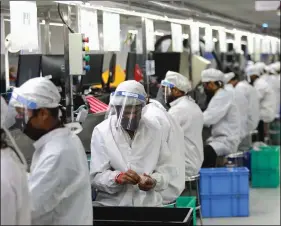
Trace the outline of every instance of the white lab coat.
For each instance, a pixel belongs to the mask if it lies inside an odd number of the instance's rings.
[[[150,104],[146,106],[149,109],[148,112],[158,118],[159,122],[161,123],[162,131],[167,131],[166,137],[169,149],[171,153],[174,166],[178,172],[178,176],[173,178],[169,183],[168,188],[161,192],[163,199],[163,204],[168,204],[175,201],[179,197],[183,191],[185,187],[185,163],[184,158],[185,160],[184,149],[184,134],[180,126],[166,110],[161,103],[155,100],[150,100]]]
[[[207,109],[203,113],[205,126],[212,126],[211,137],[206,142],[211,146],[212,146],[218,156],[228,155],[236,152],[240,141],[240,124],[239,113],[238,108],[235,101],[235,97],[232,92],[228,91],[221,87],[216,93],[210,102]]]
[[[247,102],[246,96],[238,89],[234,88],[232,84],[226,84],[225,87],[225,89],[230,91],[233,92],[234,92],[236,104],[238,108],[239,113],[240,125],[240,143],[248,134],[248,128],[247,124],[248,114],[248,108],[246,107],[248,103]]]
[[[95,203],[96,205],[111,206],[162,206],[163,200],[160,192],[168,188],[169,182],[173,178],[178,176],[177,169],[173,166],[172,157],[166,139],[165,135],[168,131],[164,131],[157,117],[150,115],[148,105],[143,110],[141,119],[137,130],[135,136],[130,145],[125,136],[126,134],[122,129],[116,127],[117,117],[112,116],[95,127],[92,135],[91,144],[91,180],[92,184],[98,191]],[[139,190],[138,185],[120,185],[115,182],[115,177],[121,172],[125,172],[130,169],[141,175],[145,173],[149,175],[157,181],[155,188],[147,192]]]
[[[190,178],[189,177],[197,175],[202,165],[204,159],[203,146],[202,134],[203,126],[203,114],[201,110],[191,97],[183,96],[170,103],[171,107],[168,112],[180,125],[184,133],[184,142],[185,164],[185,171],[186,179]]]
[[[34,143],[35,151],[32,159],[31,170],[29,178],[29,184],[32,201],[32,224],[39,225],[92,225],[93,221],[91,189],[87,160],[84,148],[79,138],[67,128],[58,128],[46,134]]]
[[[242,93],[243,93],[247,100],[247,104],[245,107],[247,110],[247,122],[248,134],[249,134],[257,128],[260,118],[260,108],[259,104],[258,95],[256,89],[252,86],[246,81],[244,80],[245,81],[241,81],[236,85],[235,89]]]
[[[275,119],[276,113],[276,98],[273,90],[268,83],[264,78],[265,77],[261,77],[256,80],[255,79],[254,86],[258,94],[258,98],[260,103],[260,119],[266,123],[270,123],[271,122]]]
[[[30,200],[26,172],[23,166],[14,152],[11,148],[1,149],[1,225],[31,225]]]
[[[276,108],[276,117],[279,117],[280,113],[280,74],[278,75],[266,75],[266,74],[262,76],[262,79],[266,80],[273,91],[276,99],[275,98]]]

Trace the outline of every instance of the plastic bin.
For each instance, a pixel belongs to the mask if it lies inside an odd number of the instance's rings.
[[[192,216],[193,211],[192,208],[169,208],[147,207],[93,207],[93,212],[94,216],[93,223],[95,225],[188,225],[192,225]]]
[[[256,170],[260,171],[261,170],[276,170],[280,168],[280,147],[278,146],[263,146],[258,148],[261,150],[257,151],[253,150],[251,152],[251,169],[252,171]]]
[[[200,170],[200,195],[234,195],[239,194],[239,195],[243,194],[248,195],[249,193],[249,170],[245,167],[241,167],[237,168],[236,167],[232,168],[205,168]]]
[[[251,184],[253,188],[276,188],[279,186],[280,182],[280,173],[279,169],[275,170],[252,170],[251,175]]]
[[[202,195],[201,198],[202,212],[202,216],[205,218],[226,217],[245,217],[249,216],[249,195],[218,195],[212,196],[206,195]]]
[[[176,207],[179,208],[193,208],[193,225],[195,226],[197,225],[196,220],[196,197],[190,196],[191,197],[187,196],[180,196],[176,201]]]

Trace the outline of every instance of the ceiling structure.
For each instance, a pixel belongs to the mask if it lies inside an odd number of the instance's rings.
[[[230,29],[232,28],[236,28],[259,33],[261,29],[261,24],[266,23],[269,25],[268,34],[280,37],[280,16],[278,16],[276,11],[269,11],[259,12],[255,11],[255,0],[187,0],[161,1],[157,0],[153,1],[133,0],[122,1],[118,0],[119,1],[88,1],[92,4],[97,5],[102,5],[110,7],[116,7],[141,12],[152,13],[158,15],[165,15],[172,18],[185,19],[191,18],[214,25],[221,25]],[[42,1],[37,1],[38,11],[38,18],[44,18],[44,14],[49,8],[51,11],[51,19],[56,22],[60,21],[58,16],[56,3],[52,1],[40,0]],[[140,20],[137,18],[130,17],[132,18],[121,18],[121,23],[126,21],[132,25],[135,23],[140,27]],[[1,13],[9,14],[9,5],[8,1],[1,1]]]
[[[267,23],[269,26],[269,28],[276,29],[280,30],[280,16],[277,15],[277,11],[255,11],[255,0],[198,0],[184,0],[185,4],[192,7],[222,15],[230,17],[238,21],[244,21],[248,23],[256,24],[261,26],[263,23]]]

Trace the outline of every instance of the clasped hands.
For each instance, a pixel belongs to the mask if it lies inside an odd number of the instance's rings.
[[[131,170],[128,170],[127,172],[119,174],[116,179],[116,182],[123,185],[128,184],[136,185],[138,184],[139,189],[143,191],[148,191],[154,188],[156,184],[156,180],[152,179],[151,176],[147,175],[148,174],[138,175],[135,171]]]

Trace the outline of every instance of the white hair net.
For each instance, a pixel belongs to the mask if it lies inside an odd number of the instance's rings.
[[[259,68],[255,65],[251,65],[253,66],[249,66],[246,71],[247,78],[248,77],[249,77],[253,75],[261,76],[259,75],[261,75],[260,72]]]
[[[224,75],[221,71],[216,69],[210,68],[211,69],[207,69],[203,71],[202,70],[201,77],[202,82],[208,82],[212,81],[214,82],[219,81],[224,82]]]
[[[232,79],[235,77],[235,73],[231,72],[229,73],[224,74],[224,79],[225,77],[224,83],[226,84]]]
[[[140,96],[146,98],[147,96],[146,92],[143,85],[140,83],[134,80],[127,80],[129,81],[125,81],[119,84],[115,91],[115,93],[122,92],[127,93],[123,95],[114,95],[110,97],[110,105],[120,105],[124,104],[124,98],[126,98],[126,104],[129,105],[133,105],[137,104],[136,99],[135,97]],[[133,98],[127,98],[131,96]]]
[[[255,66],[258,70],[259,71],[259,75],[262,75],[263,74],[266,67],[266,64],[263,62],[257,62],[255,65]]]
[[[186,77],[179,73],[171,71],[168,71],[166,74],[165,80],[164,81],[169,83],[173,85],[181,91],[185,93],[186,93],[192,90],[191,84],[189,80]]]
[[[20,96],[26,100],[34,102],[36,105],[36,109],[43,108],[54,108],[58,107],[61,99],[61,97],[57,88],[49,79],[41,77],[37,77],[39,78],[34,78],[30,79],[18,88],[14,88],[13,94]],[[15,104],[12,99],[11,104]]]
[[[278,62],[276,62],[270,65],[270,66],[274,71],[278,73],[279,71],[280,73],[280,61]]]

